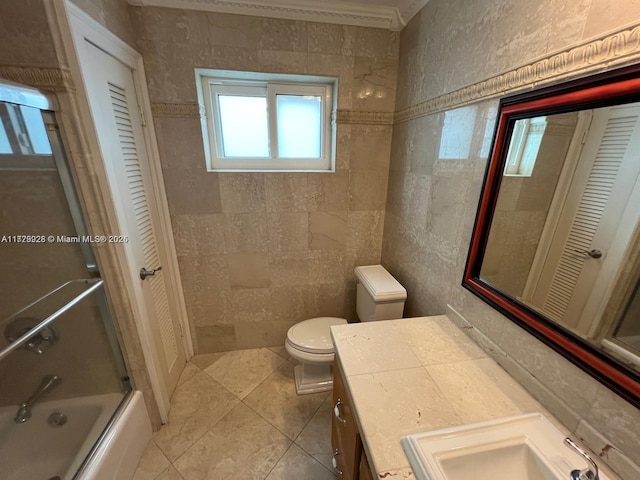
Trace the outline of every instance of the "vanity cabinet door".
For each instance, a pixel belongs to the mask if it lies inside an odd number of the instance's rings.
[[[361,457],[360,465],[359,470],[359,480],[373,480],[373,477],[371,469],[367,460],[367,457],[363,450]]]
[[[334,412],[332,419],[332,446],[334,453],[335,464],[342,474],[339,478],[346,480],[358,480],[360,477],[359,473],[360,467],[360,459],[362,452],[362,444],[358,429],[352,409],[352,403],[347,393],[337,361],[334,367],[334,383],[333,390]]]

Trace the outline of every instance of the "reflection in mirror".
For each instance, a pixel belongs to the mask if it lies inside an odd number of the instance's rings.
[[[504,162],[504,168],[479,275],[480,279],[635,368],[640,371],[640,304],[637,275],[624,270],[640,270],[640,266],[630,264],[631,259],[639,257],[637,235],[640,212],[640,186],[637,181],[640,170],[640,103],[627,104],[519,119],[514,122]]]

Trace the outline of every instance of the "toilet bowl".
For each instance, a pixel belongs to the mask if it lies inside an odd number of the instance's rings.
[[[297,394],[314,393],[330,390],[332,386],[332,375],[331,366],[334,361],[334,351],[330,333],[330,326],[348,323],[346,319],[333,317],[317,317],[300,322],[289,329],[285,343],[285,350],[300,363],[295,367],[294,372]]]
[[[331,390],[333,385],[332,370],[335,355],[329,327],[348,323],[345,319],[333,317],[317,317],[300,322],[289,329],[285,343],[285,348],[290,355],[300,363],[294,369],[297,394],[313,393]],[[401,318],[406,298],[406,289],[380,265],[356,267],[355,272],[357,281],[356,308],[360,321],[371,321]]]

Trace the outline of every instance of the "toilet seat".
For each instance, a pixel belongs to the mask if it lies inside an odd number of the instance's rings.
[[[341,325],[347,323],[346,319],[334,317],[315,317],[301,322],[291,327],[287,333],[287,342],[292,347],[299,351],[314,355],[330,354],[332,358],[334,350],[330,332],[330,327],[336,325]]]

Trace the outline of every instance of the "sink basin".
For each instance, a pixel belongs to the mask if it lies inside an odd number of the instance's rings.
[[[417,480],[569,480],[572,470],[586,468],[587,464],[585,459],[564,444],[565,435],[541,414],[535,413],[407,436],[400,440]],[[601,480],[608,480],[607,475],[600,473]]]

